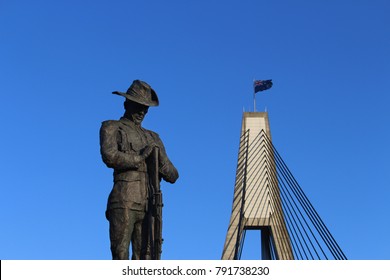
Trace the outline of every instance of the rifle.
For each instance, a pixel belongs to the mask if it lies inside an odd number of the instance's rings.
[[[152,209],[148,210],[150,211],[149,218],[150,216],[150,239],[151,259],[156,260],[160,260],[162,251],[162,241],[163,243],[162,234],[162,206],[163,208],[162,193],[160,188],[159,167],[159,161],[158,157],[159,153],[158,147],[154,147],[153,151],[148,165],[149,181],[152,190],[151,205]]]

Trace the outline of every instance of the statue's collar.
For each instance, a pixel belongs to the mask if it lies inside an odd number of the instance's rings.
[[[136,125],[134,122],[125,117],[121,117],[119,121],[124,124],[128,126],[141,128],[141,126]]]

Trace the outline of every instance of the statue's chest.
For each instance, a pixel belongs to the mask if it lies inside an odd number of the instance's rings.
[[[119,127],[120,141],[120,145],[122,150],[132,150],[138,152],[144,148],[150,143],[152,142],[151,135],[145,130],[141,128],[136,128],[125,126],[121,126]]]

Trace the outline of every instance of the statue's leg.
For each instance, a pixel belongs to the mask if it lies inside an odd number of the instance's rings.
[[[107,214],[110,225],[110,237],[111,245],[112,259],[117,260],[129,260],[129,247],[132,234],[134,227],[134,220],[131,214],[132,211],[128,209],[110,209]]]
[[[142,228],[143,226],[143,222],[146,217],[144,216],[146,216],[144,211],[133,211],[135,221],[131,244],[132,242],[132,258],[133,260],[137,260],[144,259],[143,249],[142,243],[143,245],[143,239],[147,238],[147,232],[144,232]]]
[[[142,245],[142,259],[149,260],[150,260],[154,259],[153,250],[152,251],[153,239],[154,239],[153,234],[154,233],[153,229],[154,219],[151,213],[146,213],[146,217],[143,222],[142,228],[143,234]]]

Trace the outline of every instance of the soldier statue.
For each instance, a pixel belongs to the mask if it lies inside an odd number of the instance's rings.
[[[118,120],[103,121],[100,131],[100,149],[103,161],[109,168],[113,168],[114,185],[108,199],[106,217],[109,222],[109,229],[112,257],[114,259],[129,259],[129,247],[131,242],[133,260],[146,259],[153,259],[150,250],[150,231],[153,226],[150,218],[151,208],[155,207],[151,202],[153,189],[151,189],[148,159],[152,157],[154,149],[157,154],[157,177],[159,181],[163,178],[166,182],[173,183],[178,179],[178,171],[168,158],[163,144],[158,134],[140,126],[150,106],[158,106],[159,102],[156,92],[145,82],[135,79],[126,93],[116,91],[112,93],[125,97],[124,108],[126,113]]]

